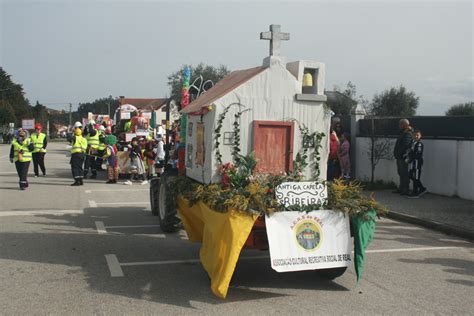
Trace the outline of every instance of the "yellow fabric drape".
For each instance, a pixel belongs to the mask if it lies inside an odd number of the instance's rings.
[[[240,213],[232,210],[226,213],[221,213],[214,211],[201,201],[189,208],[188,201],[180,197],[177,199],[178,209],[178,213],[182,221],[190,241],[203,243],[200,250],[200,260],[204,268],[207,272],[211,280],[211,289],[214,294],[221,298],[225,298],[227,294],[229,285],[233,274],[241,251],[258,216]]]

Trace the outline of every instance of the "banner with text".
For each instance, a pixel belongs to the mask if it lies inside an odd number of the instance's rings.
[[[350,233],[349,218],[339,211],[325,210],[319,210],[306,213],[304,212],[277,212],[266,218],[266,227],[270,250],[271,264],[272,268],[278,272],[307,270],[342,267],[350,266],[351,260],[351,253],[352,249]]]
[[[278,212],[266,217],[266,227],[269,244],[272,269],[280,272],[332,268],[349,266],[351,259],[351,243],[349,218],[339,211],[325,210],[316,210],[307,213],[290,211],[284,212]],[[275,191],[278,202],[286,206],[295,205],[324,205],[327,201],[327,189],[324,184],[316,182],[286,182],[278,186]]]

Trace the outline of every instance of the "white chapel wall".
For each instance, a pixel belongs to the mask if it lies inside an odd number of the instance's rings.
[[[295,77],[287,71],[285,67],[280,65],[274,65],[253,78],[225,96],[216,101],[216,119],[227,105],[238,102],[250,110],[242,114],[240,121],[241,154],[245,155],[253,150],[253,120],[286,121],[296,118],[303,123],[312,131],[320,131],[328,135],[330,120],[329,113],[325,111],[322,102],[295,102],[295,94],[300,93],[299,84]],[[232,146],[222,144],[224,132],[233,132],[234,115],[239,109],[234,106],[228,112],[221,131],[220,149],[223,163],[232,161],[231,153]],[[327,136],[323,139],[321,154],[321,177],[325,179],[327,165],[328,145]],[[293,160],[301,146],[301,138],[297,123],[295,121]],[[213,181],[217,181],[218,177],[215,171],[217,167],[215,160],[215,153],[213,148],[212,157],[207,156],[212,162]],[[305,177],[310,177],[309,167]]]

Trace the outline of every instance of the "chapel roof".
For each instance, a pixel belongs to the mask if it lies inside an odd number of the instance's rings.
[[[165,105],[168,100],[167,98],[121,98],[120,100],[122,105],[125,104],[130,104],[134,106],[138,109],[147,109],[152,110],[150,109],[156,110],[160,108],[164,105]]]
[[[264,67],[257,67],[249,69],[234,71],[215,84],[211,89],[200,95],[197,99],[192,102],[185,108],[180,113],[191,113],[200,111],[204,107],[208,106],[221,97],[225,95],[260,73],[266,69],[268,69]]]

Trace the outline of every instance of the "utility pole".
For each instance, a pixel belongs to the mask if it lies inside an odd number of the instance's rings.
[[[71,128],[72,124],[72,103],[69,103],[69,128]]]

